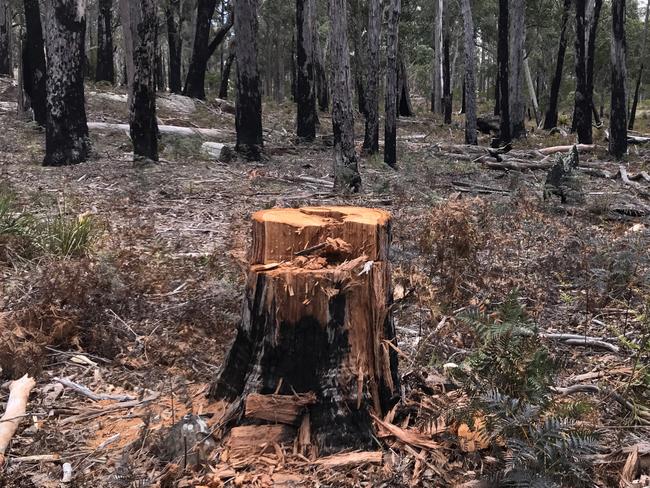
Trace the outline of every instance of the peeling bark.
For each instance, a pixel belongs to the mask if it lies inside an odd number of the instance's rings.
[[[257,33],[258,29],[257,10],[257,0],[236,0],[235,5],[235,30],[237,38],[235,46],[235,59],[237,70],[236,128],[237,136],[236,150],[248,158],[256,160],[260,159],[263,147],[262,126],[262,108],[259,84],[259,76],[257,56]]]
[[[380,61],[379,54],[381,42],[381,0],[369,0],[368,5],[368,27],[367,31],[368,59],[368,67],[366,97],[366,107],[367,111],[366,116],[363,148],[369,154],[375,154],[379,152],[379,81]]]
[[[24,90],[34,115],[34,119],[40,126],[45,126],[47,117],[46,84],[46,68],[44,43],[39,4],[38,0],[24,0],[25,20],[25,37],[22,55],[23,61],[22,72],[23,76]]]
[[[90,144],[86,119],[83,77],[85,58],[85,48],[84,43],[86,26],[85,7],[85,0],[46,0],[47,20],[46,36],[47,44],[47,112],[46,135],[46,154],[43,162],[44,166],[57,166],[80,163],[87,159],[90,149]]]
[[[112,25],[112,0],[100,0],[98,6],[98,44],[96,74],[95,81],[106,81],[112,84],[115,82],[115,78],[113,54]]]
[[[298,137],[311,142],[316,137],[316,96],[314,82],[314,48],[313,44],[314,36],[314,11],[316,7],[314,0],[296,0],[296,26],[297,36],[296,51],[297,71],[295,96],[297,107],[296,132]]]
[[[329,0],[329,10],[331,29],[330,52],[332,75],[332,118],[334,145],[334,189],[340,192],[357,192],[360,188],[361,184],[354,139],[354,125],[351,90],[351,77],[347,28],[347,2],[343,0]]]
[[[612,29],[611,52],[611,101],[609,147],[610,154],[619,159],[627,153],[627,120],[626,97],[626,68],[625,59],[626,53],[625,30],[625,0],[612,0]]]

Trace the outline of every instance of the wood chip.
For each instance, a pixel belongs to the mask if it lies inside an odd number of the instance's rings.
[[[314,464],[324,467],[332,468],[354,466],[362,464],[382,464],[383,454],[381,451],[358,451],[356,452],[342,453],[320,458],[314,461]]]

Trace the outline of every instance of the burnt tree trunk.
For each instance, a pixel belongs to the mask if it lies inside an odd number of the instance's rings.
[[[628,130],[633,130],[634,126],[637,106],[638,105],[640,88],[644,69],[644,61],[646,53],[648,28],[648,23],[650,15],[650,2],[646,2],[646,7],[642,43],[640,51],[638,72],[635,86],[634,95],[629,117]]]
[[[351,77],[347,28],[347,0],[329,0],[329,12],[331,29],[330,52],[332,76],[332,119],[334,146],[334,189],[339,192],[355,192],[359,191],[361,184],[354,139],[354,124],[351,91]]]
[[[398,48],[398,116],[413,117],[414,113],[412,106],[410,94],[410,89],[407,70],[402,50]]]
[[[235,58],[234,39],[230,44],[228,50],[228,54],[224,65],[220,82],[219,98],[223,99],[227,99],[228,97],[229,80],[232,66]]]
[[[180,0],[169,0],[165,11],[167,31],[169,64],[169,87],[171,92],[179,94],[182,92],[182,39],[180,33],[180,25],[181,21],[180,14]]]
[[[443,120],[445,124],[451,124],[452,118],[452,102],[451,83],[450,60],[450,55],[449,34],[448,29],[446,29],[443,41],[443,110],[444,118]]]
[[[8,0],[0,0],[0,75],[8,75],[13,76],[12,52],[11,41],[11,10]]]
[[[434,35],[433,50],[434,56],[432,70],[432,82],[431,105],[431,111],[435,113],[442,113],[442,88],[443,84],[442,63],[443,24],[443,14],[444,4],[443,0],[437,0],[435,3],[435,13],[433,35]]]
[[[195,34],[192,55],[187,75],[183,94],[187,96],[203,100],[205,99],[205,77],[208,60],[225,37],[233,24],[231,15],[227,23],[220,28],[211,42],[209,40],[211,29],[211,22],[216,6],[216,0],[198,0]]]
[[[133,144],[135,161],[158,161],[158,131],[156,118],[155,67],[157,16],[156,13],[156,0],[121,0],[120,4],[123,29],[125,41],[125,51],[129,92],[129,117],[130,133]]]
[[[612,29],[611,52],[611,101],[609,147],[610,154],[619,159],[627,153],[627,120],[626,97],[626,68],[625,59],[626,53],[625,30],[625,0],[612,0]]]
[[[47,111],[46,134],[46,151],[43,166],[57,166],[80,163],[87,159],[90,147],[86,117],[83,76],[85,59],[85,39],[86,21],[84,0],[45,0],[47,25],[46,31],[47,49]]]
[[[399,24],[399,20],[401,12],[401,0],[390,0],[388,7],[388,17],[386,39],[387,51],[385,94],[385,129],[384,162],[394,168],[397,166],[397,140],[396,136],[397,126],[397,117],[399,90],[399,82],[398,77],[399,66],[398,62]]]
[[[257,32],[258,28],[257,9],[257,0],[237,0],[234,5],[235,29],[237,40],[235,44],[235,59],[237,71],[236,126],[237,141],[236,150],[248,158],[256,160],[260,159],[263,147],[262,126],[262,112],[257,55]]]
[[[586,45],[585,40],[586,26],[586,22],[585,18],[586,10],[585,0],[576,0],[576,21],[575,60],[576,82],[574,114],[573,124],[578,136],[578,142],[584,144],[592,144],[592,114],[590,100],[588,93],[588,88],[586,68]]]
[[[566,36],[569,16],[572,0],[564,0],[564,6],[561,23],[561,27],[558,48],[555,71],[551,86],[549,98],[549,103],[543,127],[546,131],[553,128],[557,125],[558,111],[558,102],[560,89],[562,78],[564,61],[567,44]]]
[[[40,126],[45,126],[47,117],[46,86],[46,68],[43,33],[38,0],[24,0],[25,22],[25,39],[23,43],[22,60],[22,70],[24,90],[34,115],[34,119]]]
[[[510,114],[509,91],[509,79],[510,81],[509,69],[509,0],[499,0],[498,27],[498,36],[497,55],[498,73],[500,125],[499,140],[501,144],[506,144],[511,141],[511,127]]]
[[[316,86],[318,106],[319,110],[324,112],[329,110],[329,83],[322,48],[321,50],[320,40],[317,29],[314,29],[314,40],[315,56],[314,54],[315,70]]]
[[[381,0],[369,0],[368,5],[367,51],[368,57],[368,65],[366,99],[366,107],[367,111],[366,116],[363,148],[369,154],[375,154],[379,152],[379,79],[380,61],[379,54],[381,42]]]
[[[298,137],[311,142],[316,137],[316,96],[314,82],[314,51],[313,42],[314,38],[313,11],[316,7],[314,0],[296,0],[296,30],[297,34],[296,53],[297,68],[296,89],[297,118],[296,122],[297,128],[296,132]]]
[[[95,77],[95,81],[106,81],[114,85],[115,79],[113,52],[112,27],[112,0],[100,0],[98,4],[98,40],[97,63]]]
[[[474,26],[470,0],[462,0],[461,4],[464,26],[464,43],[465,65],[463,97],[465,113],[465,144],[477,145],[476,108],[476,92],[474,72],[475,66],[475,60],[474,51],[475,47],[474,40]]]
[[[509,65],[508,69],[509,77],[509,115],[511,128],[510,135],[513,138],[518,138],[525,135],[525,107],[523,89],[524,65],[525,37],[525,0],[510,0],[509,14]]]
[[[381,418],[398,400],[400,392],[396,353],[387,342],[395,342],[395,332],[390,312],[389,213],[379,210],[349,207],[310,207],[297,209],[272,209],[253,214],[253,241],[241,323],[229,354],[211,392],[212,397],[232,404],[243,400],[245,411],[240,426],[231,430],[230,444],[234,449],[237,430],[256,428],[260,442],[271,441],[264,436],[272,434],[269,423],[281,423],[289,441],[296,436],[296,425],[310,432],[308,441],[320,456],[348,449],[369,449],[373,443],[372,413]]]

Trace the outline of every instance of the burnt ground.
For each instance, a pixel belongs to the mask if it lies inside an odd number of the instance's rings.
[[[623,450],[649,438],[636,406],[648,405],[649,267],[650,184],[643,180],[633,183],[581,174],[586,200],[573,206],[542,198],[546,171],[508,171],[447,154],[463,141],[461,118],[444,127],[416,100],[418,115],[399,122],[399,171],[385,167],[380,157],[361,157],[363,193],[348,197],[331,195],[331,125],[329,115],[320,113],[320,137],[312,144],[300,144],[293,138],[293,105],[264,105],[266,162],[212,161],[200,151],[202,138],[162,135],[160,164],[135,168],[130,160],[130,141],[124,132],[90,131],[95,153],[87,163],[65,168],[43,168],[44,131],[17,118],[13,113],[14,88],[5,79],[0,82],[0,187],[13,198],[13,210],[45,222],[59,215],[92,219],[92,243],[70,257],[36,250],[15,238],[0,237],[0,374],[3,382],[29,372],[38,380],[27,410],[32,414],[14,439],[0,485],[14,487],[59,486],[62,462],[71,462],[76,486],[123,486],[127,479],[145,486],[317,486],[450,486],[481,478],[495,459],[488,453],[460,447],[451,431],[432,434],[444,447],[437,453],[386,437],[384,466],[328,470],[282,452],[233,467],[213,452],[208,468],[196,471],[165,463],[158,453],[162,434],[187,412],[219,415],[205,396],[232,339],[240,311],[251,212],[262,208],[330,204],[380,207],[392,212],[395,315],[406,398],[401,426],[421,429],[425,417],[445,416],[460,396],[446,391],[443,364],[462,361],[475,347],[473,332],[456,317],[470,305],[488,310],[514,290],[543,333],[568,333],[601,338],[616,347],[610,349],[543,340],[562,365],[554,379],[558,387],[587,383],[600,385],[604,394],[578,393],[570,398],[584,406],[580,424],[601,434],[602,449],[594,458],[593,484],[614,487],[627,455]],[[192,104],[163,94],[158,115],[165,124],[222,129],[222,136],[212,140],[233,144],[235,117],[209,102]],[[88,121],[127,122],[123,92],[88,86]],[[95,402],[53,381],[65,377],[98,393],[123,394],[148,401],[130,409],[112,409],[113,400]],[[574,138],[534,131],[514,145],[523,150],[571,143]],[[603,131],[595,130],[597,151],[580,156],[615,174],[619,166],[608,159]],[[648,148],[633,146],[625,164],[631,174],[650,170]],[[11,460],[15,457],[58,453],[61,462],[29,463]],[[628,400],[628,409],[612,400],[612,390]],[[446,412],[422,407],[440,401]],[[356,131],[360,147],[363,131],[359,115]],[[642,115],[639,130],[647,132],[647,119]]]

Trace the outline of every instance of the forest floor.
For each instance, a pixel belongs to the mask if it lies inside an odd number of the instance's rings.
[[[44,131],[15,117],[15,87],[0,79],[0,192],[9,211],[0,212],[0,380],[12,380],[27,372],[37,379],[25,420],[11,445],[0,487],[60,487],[62,462],[72,464],[75,486],[462,486],[476,486],[496,471],[504,444],[461,433],[449,414],[466,406],[467,398],[449,376],[450,363],[459,364],[480,346],[474,330],[460,316],[475,307],[493,317],[512,291],[542,335],[540,342],[559,365],[552,378],[554,388],[594,384],[598,391],[553,392],[553,415],[569,416],[584,430],[598,434],[599,448],[591,454],[588,478],[592,486],[617,486],[649,474],[650,455],[648,341],[650,334],[650,184],[643,180],[629,182],[580,173],[585,202],[571,205],[543,198],[546,170],[513,171],[493,168],[462,153],[463,132],[460,119],[445,127],[416,100],[417,116],[399,121],[399,170],[389,169],[379,157],[361,157],[362,193],[346,197],[331,194],[331,123],[329,115],[320,113],[320,135],[314,143],[298,143],[293,136],[293,105],[264,104],[266,162],[253,163],[237,159],[224,164],[201,153],[202,138],[162,135],[159,165],[133,167],[127,133],[90,130],[94,153],[88,163],[62,168],[43,168]],[[229,462],[220,439],[205,468],[189,469],[166,458],[164,437],[170,426],[185,414],[220,415],[205,395],[221,364],[239,319],[252,211],[264,208],[327,204],[380,207],[393,213],[392,255],[395,314],[405,401],[391,421],[418,439],[381,435],[384,462],[363,467],[327,468],[293,453],[291,447],[274,446],[263,456],[238,463]],[[215,105],[161,94],[158,116],[167,125],[221,129],[217,142],[234,144],[234,116]],[[87,87],[88,121],[128,123],[123,91]],[[526,139],[514,143],[516,151],[573,143],[573,137],[531,131]],[[619,166],[608,158],[603,132],[595,129],[596,149],[580,157],[615,175]],[[633,145],[625,165],[630,175],[650,170],[650,149]],[[92,400],[55,380],[64,377],[99,394],[130,397],[132,401]],[[40,229],[38,239],[7,230],[11,224]],[[564,333],[597,338],[602,342],[565,341],[550,334]],[[55,455],[54,462],[24,459],[40,455]],[[422,445],[422,437],[439,444],[439,450]],[[359,115],[356,130],[359,147],[363,133]],[[631,452],[639,459],[623,470]],[[642,133],[647,127],[645,115],[639,119]],[[1,389],[0,406],[8,393]]]

